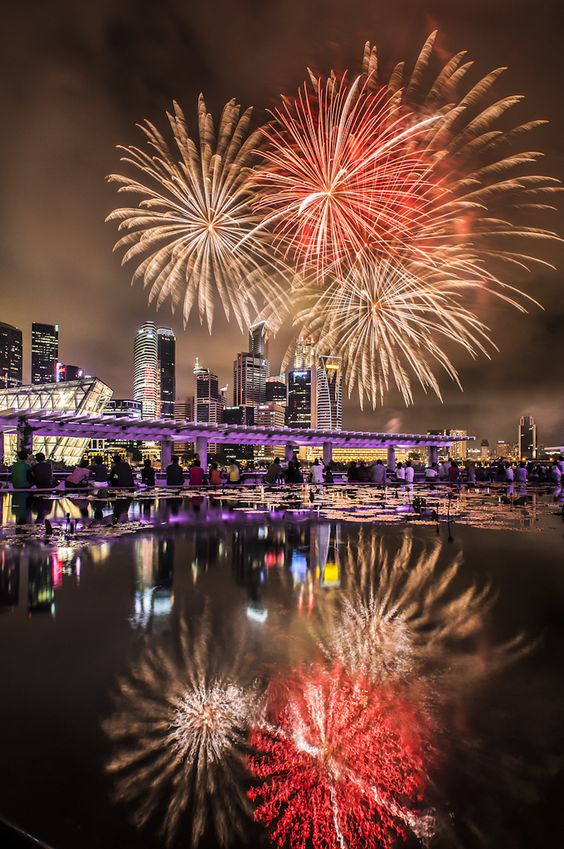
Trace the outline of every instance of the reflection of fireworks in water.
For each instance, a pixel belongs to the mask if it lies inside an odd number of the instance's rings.
[[[474,583],[458,588],[462,556],[455,556],[446,567],[440,564],[442,545],[439,539],[417,554],[411,534],[404,532],[399,550],[393,552],[375,531],[361,529],[357,543],[349,542],[344,555],[344,590],[335,596],[320,595],[315,626],[319,643],[327,658],[341,663],[352,674],[361,673],[376,681],[399,680],[423,672],[428,676],[439,675],[444,682],[445,676],[458,683],[484,673],[484,659],[476,655],[476,643],[482,637],[485,619],[496,599],[488,586],[479,589]],[[488,648],[487,669],[491,671],[517,656],[524,645],[522,637],[517,637],[514,641]]]
[[[408,706],[395,698],[385,689],[370,684],[361,676],[349,677],[338,667],[315,666],[308,671],[297,672],[277,687],[271,685],[268,697],[269,724],[258,725],[253,729],[250,742],[257,750],[249,759],[250,771],[263,782],[251,788],[250,796],[257,804],[254,817],[270,828],[272,840],[281,845],[288,843],[292,849],[339,847],[390,847],[398,836],[414,833],[421,838],[429,837],[433,830],[433,817],[423,809],[430,727],[415,717]]]
[[[182,619],[177,645],[147,640],[144,656],[132,669],[128,678],[121,681],[115,712],[104,724],[106,732],[117,748],[107,770],[117,775],[116,794],[118,799],[135,805],[134,822],[140,828],[154,817],[163,816],[162,829],[168,844],[175,837],[184,813],[190,818],[192,846],[199,842],[210,819],[220,843],[225,845],[240,826],[240,816],[248,806],[240,785],[248,726],[256,705],[256,691],[237,682],[241,664],[237,658],[228,667],[221,661],[217,634],[212,641],[209,617],[205,615],[194,631],[193,640]]]
[[[149,289],[149,298],[159,306],[170,296],[174,305],[181,302],[185,322],[196,305],[201,321],[205,316],[211,332],[215,295],[219,296],[228,317],[232,311],[241,327],[248,326],[255,307],[253,293],[260,287],[261,298],[271,297],[276,285],[276,274],[284,271],[283,264],[274,261],[265,241],[265,234],[251,234],[259,219],[250,207],[249,175],[255,149],[259,142],[259,131],[249,134],[251,109],[244,111],[232,100],[225,105],[216,134],[212,118],[201,95],[198,105],[198,142],[191,138],[184,114],[177,103],[168,118],[176,149],[169,145],[157,128],[147,121],[141,127],[147,139],[148,151],[135,147],[123,148],[123,160],[139,174],[139,179],[113,174],[109,179],[119,185],[119,191],[137,194],[141,199],[137,207],[117,209],[107,219],[118,221],[122,235],[115,248],[127,248],[123,262],[138,261],[133,280],[142,280]]]

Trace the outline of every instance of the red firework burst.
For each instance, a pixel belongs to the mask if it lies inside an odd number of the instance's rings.
[[[361,677],[350,678],[340,669],[317,666],[307,672],[300,672],[268,692],[269,724],[255,727],[250,742],[257,752],[249,760],[250,772],[263,782],[250,789],[250,798],[257,803],[254,817],[269,828],[272,840],[281,846],[287,844],[293,849],[304,849],[308,844],[316,849],[390,847],[397,838],[411,832],[423,837],[432,833],[431,817],[423,812],[428,733],[427,723],[418,722],[407,704],[376,688]]]
[[[359,76],[352,83],[345,77],[313,80],[313,92],[305,84],[295,99],[285,98],[264,132],[268,141],[261,155],[265,161],[256,178],[261,193],[256,209],[265,217],[262,226],[270,226],[286,256],[291,255],[304,273],[321,277],[329,271],[342,275],[367,249],[387,255],[408,240],[413,226],[424,214],[428,200],[425,196],[433,161],[425,145],[425,137],[434,117],[414,116],[384,88],[373,92]]]

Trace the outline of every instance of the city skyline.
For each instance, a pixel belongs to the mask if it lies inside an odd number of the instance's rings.
[[[143,328],[147,326],[154,329],[155,334],[154,345],[157,355],[155,370],[155,391],[158,383],[159,390],[155,395],[155,411],[162,402],[160,394],[163,379],[161,361],[158,356],[159,346],[159,334],[163,335],[172,339],[172,370],[164,379],[166,384],[169,388],[169,394],[166,401],[167,405],[166,412],[160,417],[171,418],[175,416],[175,407],[179,410],[182,405],[190,404],[197,396],[197,371],[210,377],[216,389],[211,389],[208,397],[212,402],[211,421],[217,421],[221,420],[221,412],[223,408],[231,406],[245,406],[246,402],[242,404],[234,404],[233,390],[227,382],[224,389],[220,389],[221,379],[209,366],[199,366],[199,357],[196,356],[193,364],[188,364],[191,377],[183,386],[182,390],[177,388],[176,369],[178,365],[175,353],[177,339],[170,328],[158,327],[152,320],[148,320],[138,327],[134,335],[134,340],[138,337]],[[470,428],[465,427],[464,431],[477,437],[477,445],[481,441],[490,442],[493,447],[495,444],[513,446],[518,446],[520,441],[519,428],[523,419],[531,419],[533,423],[535,436],[535,446],[539,447],[562,443],[562,436],[558,437],[558,429],[554,439],[543,437],[544,429],[541,421],[540,438],[538,430],[538,416],[535,410],[528,406],[523,408],[523,412],[516,415],[515,419],[509,427],[510,432],[501,434],[497,433],[485,438],[483,432],[475,432]],[[276,378],[282,376],[288,381],[288,377],[292,370],[296,370],[296,364],[303,369],[311,367],[314,361],[329,360],[339,360],[328,354],[320,354],[316,353],[314,337],[306,337],[298,341],[292,360],[292,364],[283,375],[277,374],[271,377],[272,366],[269,360],[266,361],[268,365],[268,372],[267,383],[277,383]],[[140,401],[140,398],[135,399],[135,354],[133,354],[131,362],[129,391],[119,392],[112,386],[114,400],[128,399]],[[0,322],[0,329],[5,328],[22,334],[23,364],[27,362],[31,371],[31,351],[26,358],[26,336],[24,331],[6,322]],[[315,370],[313,391],[309,383],[308,392],[316,392],[317,402],[318,408],[321,400],[317,395],[319,391],[318,386],[322,370],[319,365]],[[420,422],[419,427],[412,430],[427,430],[431,432],[446,432],[450,429],[433,430],[432,424]],[[91,374],[76,366],[66,365],[60,361],[56,362],[63,368],[73,370],[77,369],[87,375]],[[261,350],[268,354],[270,348],[270,344],[263,332],[263,346]],[[56,327],[58,335],[60,324],[48,325],[43,323],[33,322],[30,327],[34,324],[40,327]],[[338,408],[342,411],[342,403],[333,398],[333,416]],[[253,326],[250,327],[248,336],[249,342],[248,348],[253,348]],[[271,401],[267,394],[263,400],[262,396],[254,402],[256,405]],[[279,414],[268,413],[263,408],[263,418],[268,415],[279,420]],[[102,375],[92,372],[92,376],[97,377],[107,384],[111,385]],[[400,426],[388,428],[393,431],[410,430]],[[197,399],[191,409],[198,415]],[[337,429],[343,426],[341,413],[341,424],[335,419]],[[0,344],[0,367],[2,364],[2,349]],[[344,428],[349,430],[349,424],[345,421]],[[458,432],[458,428],[451,428],[452,433]],[[226,389],[228,397],[221,397]],[[26,372],[24,366],[22,371],[25,378]],[[31,349],[31,329],[29,336]],[[370,429],[360,427],[351,429]],[[119,384],[127,387],[126,382]],[[240,357],[242,353],[238,353],[235,357]],[[71,371],[71,377],[65,379],[74,379]],[[465,423],[458,421],[458,426]],[[209,420],[205,417],[199,420]],[[238,365],[235,359],[234,366]],[[316,422],[318,413],[316,409]],[[207,411],[205,415],[211,415]],[[264,326],[265,322],[259,323]]]
[[[277,10],[264,10],[260,26],[269,30],[269,49],[248,66],[236,59],[253,52],[249,41],[251,10],[243,3],[235,19],[224,9],[237,36],[225,44],[234,71],[204,61],[201,52],[187,63],[186,56],[207,30],[206,11],[174,9],[175,26],[170,29],[156,11],[148,12],[151,24],[143,27],[129,11],[119,15],[111,9],[67,9],[68,35],[58,37],[54,19],[44,17],[40,42],[25,47],[33,59],[20,75],[17,91],[5,90],[1,104],[23,138],[45,137],[40,151],[2,139],[7,174],[3,192],[10,214],[0,268],[3,302],[2,320],[28,331],[31,304],[34,316],[65,327],[62,360],[81,365],[87,373],[101,375],[121,398],[130,396],[129,376],[123,366],[129,338],[146,319],[171,326],[177,338],[178,397],[190,392],[193,362],[198,355],[218,374],[221,385],[231,381],[232,355],[245,349],[245,336],[234,323],[228,325],[218,311],[212,337],[193,315],[186,330],[164,305],[159,312],[146,305],[143,288],[129,285],[129,275],[110,253],[115,234],[102,222],[115,203],[114,190],[103,181],[117,166],[114,144],[137,139],[133,124],[146,114],[157,122],[176,96],[191,115],[200,89],[206,88],[208,108],[216,115],[225,99],[234,95],[243,103],[267,103],[274,89],[294,91],[308,63],[321,71],[357,65],[364,41],[371,38],[388,45],[381,60],[388,64],[399,52],[413,62],[426,32],[439,27],[438,49],[446,56],[467,47],[476,60],[476,75],[499,65],[508,66],[503,92],[522,91],[534,112],[552,123],[536,131],[539,148],[546,152],[546,171],[562,179],[564,164],[561,154],[562,118],[557,94],[562,76],[549,11],[534,18],[535,38],[525,17],[516,19],[509,31],[505,12],[480,2],[481,15],[476,14],[476,4],[434,4],[432,14],[417,3],[407,33],[400,10],[372,6],[353,2],[346,8],[326,3],[321,21],[311,8],[299,12],[287,2]],[[531,303],[528,315],[513,314],[500,304],[487,303],[483,313],[501,350],[473,361],[454,357],[465,393],[446,381],[442,387],[445,405],[416,389],[414,408],[405,409],[397,393],[390,393],[383,409],[359,411],[357,397],[344,398],[344,416],[352,428],[414,430],[449,423],[494,441],[500,436],[513,440],[515,419],[530,412],[539,420],[542,441],[554,443],[562,439],[561,401],[557,389],[564,344],[560,330],[563,316],[559,274],[548,270],[528,276],[527,291],[545,306],[544,313]],[[20,10],[13,10],[14,34],[1,61],[10,62],[22,52]],[[271,342],[270,359],[275,370],[290,340],[285,330]],[[113,26],[135,47],[127,60],[106,36]],[[275,24],[279,17],[290,19],[297,14],[300,24],[292,35]],[[545,251],[548,259],[562,265],[562,249],[554,245]],[[76,117],[72,124],[58,120],[69,108]],[[77,153],[87,144],[91,152],[87,162]],[[83,45],[81,52],[70,48],[71,35]],[[61,81],[73,78],[72,92]],[[555,225],[562,232],[561,213]]]

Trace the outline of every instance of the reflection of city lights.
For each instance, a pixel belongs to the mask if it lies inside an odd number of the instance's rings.
[[[247,617],[249,620],[263,624],[265,623],[268,617],[268,611],[264,608],[259,608],[252,606],[248,606],[246,613]]]

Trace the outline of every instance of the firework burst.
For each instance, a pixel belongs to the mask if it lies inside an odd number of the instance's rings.
[[[476,307],[491,295],[525,312],[525,301],[537,303],[514,285],[513,276],[547,263],[538,253],[539,244],[557,238],[552,231],[536,224],[537,216],[554,208],[551,203],[558,181],[530,171],[542,154],[533,150],[514,150],[520,139],[544,122],[532,120],[507,130],[508,113],[523,99],[513,95],[492,102],[491,91],[503,68],[495,70],[471,86],[464,86],[471,65],[461,52],[433,73],[434,34],[430,35],[410,75],[401,62],[388,79],[379,79],[377,50],[367,43],[361,76],[349,83],[347,77],[311,78],[311,85],[292,100],[285,98],[266,130],[267,142],[255,180],[263,195],[257,204],[284,255],[292,255],[303,273],[285,307],[280,297],[266,308],[272,329],[277,329],[297,301],[306,304],[296,319],[301,334],[319,332],[319,353],[340,353],[347,377],[349,395],[355,388],[376,407],[395,384],[406,404],[413,403],[412,379],[441,396],[435,365],[459,383],[448,349],[457,346],[474,357],[495,348]]]
[[[215,634],[212,641],[209,617],[205,614],[201,622],[190,632],[182,619],[176,646],[153,638],[147,643],[141,660],[133,666],[130,675],[121,681],[114,713],[103,725],[116,749],[107,769],[116,776],[116,797],[133,805],[135,826],[141,827],[162,814],[162,831],[169,845],[179,829],[183,815],[189,816],[191,845],[196,846],[200,841],[208,823],[212,824],[220,845],[226,845],[239,828],[248,804],[239,783],[244,771],[244,757],[248,726],[256,717],[258,702],[256,688],[241,683],[241,660],[236,657],[228,667],[221,659]]]
[[[339,667],[328,668],[315,666],[307,671],[296,672],[291,679],[270,688],[268,710],[270,723],[257,726],[252,732],[251,743],[258,752],[249,759],[250,771],[262,782],[251,789],[250,796],[257,804],[254,816],[269,828],[273,842],[297,849],[334,847],[391,847],[398,836],[413,833],[423,838],[431,836],[433,818],[423,807],[428,753],[427,723],[419,723],[410,708],[391,697],[388,691],[376,689],[361,676],[348,677]]]
[[[365,253],[375,251],[386,254],[395,243],[402,244],[409,235],[407,223],[423,213],[420,203],[434,160],[426,152],[424,142],[417,143],[436,119],[433,115],[418,118],[406,110],[382,88],[378,91],[368,90],[367,82],[359,76],[349,84],[346,74],[339,80],[333,75],[327,80],[311,77],[311,86],[305,84],[295,99],[285,98],[264,131],[267,143],[261,153],[264,164],[256,171],[255,182],[260,191],[256,208],[264,217],[259,228],[272,228],[276,242],[286,257],[291,256],[305,278],[313,273],[317,281],[323,281],[328,274],[345,272]]]
[[[259,303],[279,291],[282,277],[289,272],[283,263],[272,258],[265,232],[253,232],[260,220],[251,207],[250,175],[255,151],[260,141],[260,131],[250,132],[251,110],[243,111],[233,99],[224,106],[216,134],[213,120],[201,95],[198,102],[198,142],[192,139],[183,111],[175,102],[172,114],[167,113],[176,151],[154,125],[147,121],[139,127],[146,136],[146,149],[133,146],[119,148],[125,153],[121,160],[132,168],[138,178],[112,174],[108,179],[118,185],[118,191],[139,195],[139,206],[116,209],[107,218],[118,223],[122,234],[114,249],[125,249],[123,263],[137,262],[133,282],[142,280],[157,308],[169,297],[174,308],[180,301],[185,324],[195,307],[202,322],[205,318],[211,333],[215,301],[218,296],[228,318],[233,314],[242,329],[248,327]]]
[[[343,280],[337,279],[321,292],[314,290],[302,295],[311,304],[297,314],[295,322],[301,325],[300,336],[308,333],[316,336],[318,350],[331,352],[343,360],[346,385],[350,394],[354,388],[358,389],[361,407],[366,396],[373,406],[381,402],[394,383],[407,405],[413,402],[412,379],[416,379],[424,389],[430,388],[441,398],[440,386],[434,370],[437,366],[459,384],[458,372],[440,343],[446,342],[460,346],[474,358],[479,352],[488,355],[488,347],[493,347],[486,330],[476,315],[461,304],[456,282],[436,280],[434,272],[419,268],[409,271],[387,258],[378,263],[360,264]]]

